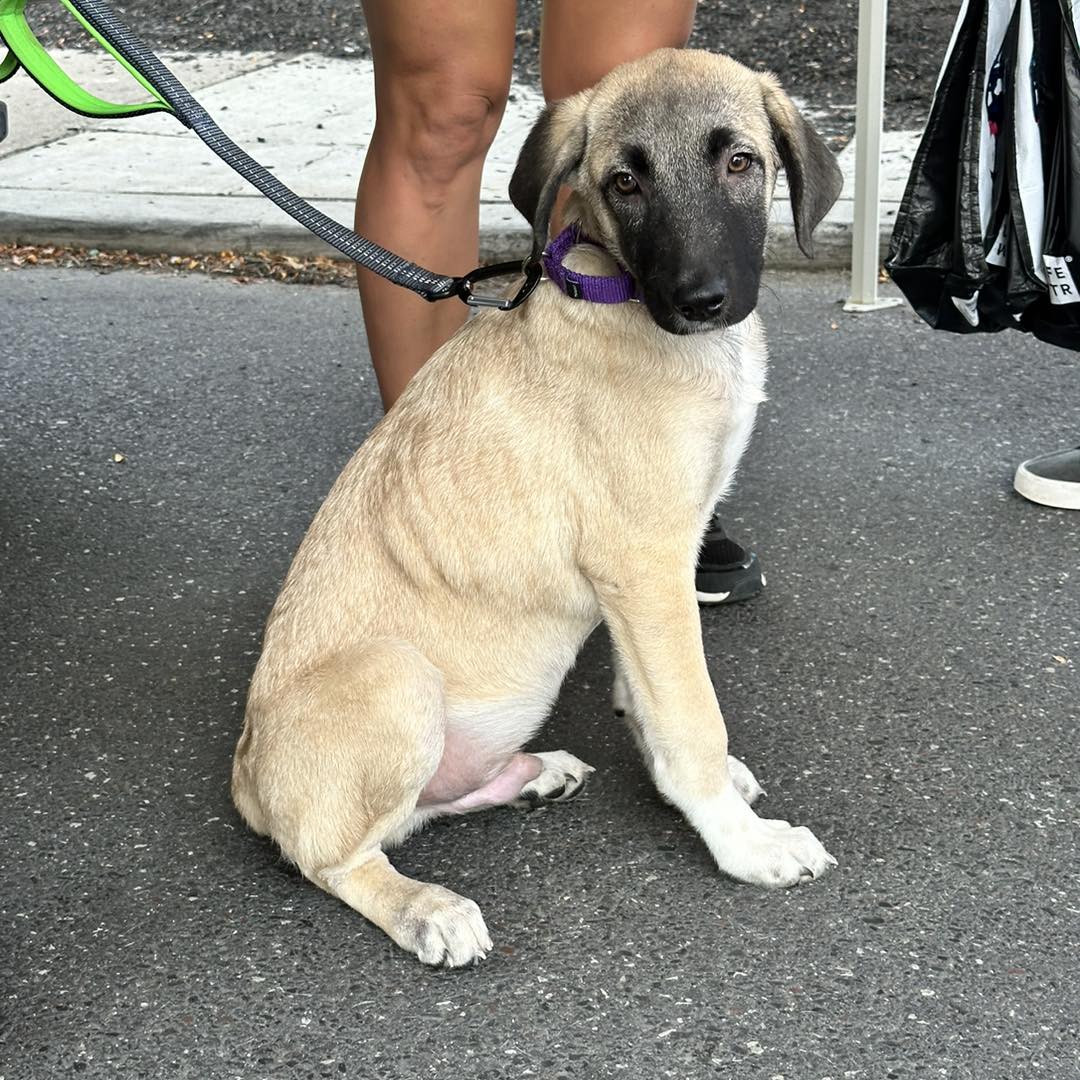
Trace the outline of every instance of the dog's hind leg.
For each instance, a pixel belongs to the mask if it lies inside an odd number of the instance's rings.
[[[458,966],[480,960],[492,946],[478,905],[439,886],[410,880],[393,869],[381,848],[415,818],[419,795],[435,772],[443,752],[445,707],[441,674],[414,647],[402,643],[380,642],[336,655],[289,686],[255,698],[249,709],[255,713],[244,765],[257,790],[261,821],[286,854],[312,882],[341,899],[426,963]]]
[[[583,791],[589,775],[596,770],[567,751],[536,752],[530,756],[540,760],[542,767],[538,775],[522,787],[512,805],[533,808],[551,802],[564,802],[577,796]]]
[[[343,870],[334,866],[323,871],[323,886],[383,930],[400,946],[427,964],[455,967],[477,962],[485,957],[493,946],[480,910],[476,903],[438,885],[418,882],[398,873],[381,850],[371,852],[356,852],[358,864]]]
[[[429,817],[445,814],[462,814],[505,805],[532,808],[551,802],[565,802],[580,794],[594,768],[565,750],[532,753],[518,752],[511,755],[500,768],[473,789],[455,798],[427,801],[423,798],[415,816],[406,823],[399,837],[392,838],[391,843],[413,831]],[[431,797],[445,788],[445,781],[424,794]]]

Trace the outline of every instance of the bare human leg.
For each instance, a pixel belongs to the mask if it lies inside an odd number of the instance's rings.
[[[478,261],[479,195],[484,158],[500,123],[510,82],[514,42],[515,0],[486,0],[481,4],[449,4],[436,0],[363,0],[375,65],[376,123],[358,190],[355,225],[363,235],[397,253],[442,273],[460,274],[473,268]],[[364,270],[357,273],[370,350],[385,409],[390,407],[422,363],[465,322],[466,308],[452,301],[432,304]]]
[[[541,76],[545,97],[550,101],[561,99],[593,85],[613,68],[662,47],[683,47],[689,38],[696,9],[696,0],[644,0],[629,6],[617,0],[590,0],[589,4],[575,0],[544,0],[541,38]]]

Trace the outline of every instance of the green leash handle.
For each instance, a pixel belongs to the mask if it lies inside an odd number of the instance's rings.
[[[0,63],[0,83],[9,78],[21,67],[51,96],[70,110],[94,118],[124,118],[159,111],[174,112],[172,108],[150,84],[81,14],[68,0],[60,0],[93,38],[117,60],[152,96],[152,100],[139,103],[113,103],[96,96],[75,82],[48,53],[39,41],[26,20],[25,9],[28,0],[0,0],[0,40],[6,44],[9,52]]]

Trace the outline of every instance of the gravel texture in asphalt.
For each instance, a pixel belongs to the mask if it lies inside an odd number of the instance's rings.
[[[826,134],[850,133],[854,118],[858,0],[701,0],[691,45],[726,52],[748,65],[775,71],[786,87],[819,113],[818,122]],[[288,53],[313,51],[335,56],[370,55],[361,3],[338,3],[333,0],[273,0],[267,4],[243,0],[199,0],[181,5],[162,4],[152,0],[129,0],[114,7],[152,48],[204,50],[223,49],[277,50]],[[897,0],[889,6],[886,125],[891,128],[916,128],[923,123],[960,0]],[[538,84],[541,0],[521,0],[518,6],[517,69],[520,78]],[[29,5],[32,19],[46,43],[76,45],[83,40],[82,31],[58,2],[36,0]],[[627,18],[634,5],[623,5]]]
[[[349,909],[304,882],[240,822],[227,797],[230,760],[263,622],[302,532],[342,464],[379,415],[354,296],[345,290],[128,273],[25,269],[0,273],[2,632],[0,659],[0,1074],[12,1080],[278,1077],[775,1079],[1078,1077],[1080,839],[1076,753],[1080,611],[1076,516],[1022,502],[1008,484],[1018,458],[1076,442],[1076,358],[1013,334],[974,339],[934,334],[902,309],[854,319],[837,308],[846,283],[831,277],[774,279],[761,300],[772,343],[771,392],[724,520],[760,553],[770,584],[752,603],[702,612],[705,650],[737,751],[769,790],[763,812],[810,825],[841,862],[824,880],[780,894],[739,885],[717,874],[694,831],[657,797],[624,729],[610,717],[608,645],[597,633],[569,678],[540,743],[573,751],[599,770],[579,800],[530,814],[502,810],[435,825],[395,856],[403,872],[452,887],[480,903],[497,947],[476,970],[425,970]]]

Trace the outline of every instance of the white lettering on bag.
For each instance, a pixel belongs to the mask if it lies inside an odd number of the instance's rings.
[[[990,252],[986,257],[985,261],[989,264],[994,266],[1003,267],[1007,266],[1007,246],[1008,240],[1007,223],[1003,223],[1000,229],[997,237]]]
[[[1051,303],[1057,305],[1070,304],[1080,302],[1080,297],[1069,266],[1072,257],[1062,257],[1043,254],[1042,259],[1046,274],[1046,281],[1049,292]]]

